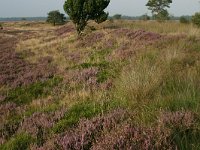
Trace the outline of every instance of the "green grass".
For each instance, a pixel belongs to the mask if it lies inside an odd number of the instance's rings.
[[[27,86],[18,87],[9,91],[8,90],[7,96],[5,100],[5,102],[13,102],[19,105],[27,104],[31,102],[32,100],[37,99],[42,97],[46,97],[50,93],[53,88],[54,87],[63,80],[59,77],[55,77],[53,78],[43,82],[37,82]]]
[[[176,144],[178,149],[183,150],[199,150],[200,148],[200,130],[198,129],[193,129],[189,128],[191,129],[174,129],[173,134],[171,136],[171,140]]]
[[[200,110],[200,90],[199,86],[200,80],[200,67],[197,62],[198,58],[193,57],[193,50],[190,51],[186,50],[181,46],[178,45],[184,45],[183,41],[176,41],[178,42],[171,41],[164,50],[162,50],[153,47],[144,53],[138,56],[132,63],[128,70],[121,75],[120,79],[116,82],[116,87],[113,94],[116,99],[126,102],[127,107],[134,108],[140,115],[139,116],[146,116],[141,114],[145,112],[150,114],[157,113],[160,109],[172,111],[186,110],[190,110],[196,112]],[[148,119],[150,115],[147,115],[146,119]],[[174,53],[176,54],[174,57]]]
[[[30,145],[33,139],[32,138],[32,137],[25,133],[20,133],[22,134],[19,134],[10,139],[9,141],[2,145],[0,147],[1,150],[27,150],[29,149],[29,145]]]
[[[78,123],[81,118],[85,118],[89,119],[99,114],[103,111],[103,106],[102,106],[95,102],[89,101],[83,101],[85,102],[78,103],[74,105],[70,108],[69,109],[63,118],[57,123],[56,124],[52,129],[54,133],[59,133],[63,132],[67,129],[71,127],[72,127]]]

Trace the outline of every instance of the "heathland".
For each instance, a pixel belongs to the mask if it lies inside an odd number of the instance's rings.
[[[61,149],[85,149],[103,150],[120,149],[131,149],[140,150],[155,149],[159,150],[166,149],[196,150],[200,149],[200,46],[200,30],[191,24],[181,24],[175,21],[158,22],[154,21],[109,20],[100,25],[90,22],[83,35],[78,37],[73,24],[69,22],[62,26],[52,26],[42,22],[4,22],[4,29],[0,31],[0,149],[9,150],[42,149],[46,150]]]

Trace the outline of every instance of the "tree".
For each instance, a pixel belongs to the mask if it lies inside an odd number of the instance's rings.
[[[194,13],[196,14],[192,16],[192,23],[198,27],[200,27],[200,12],[196,13]]]
[[[104,12],[105,8],[109,5],[110,1],[111,0],[67,0],[66,2],[65,0],[64,8],[65,12],[69,15],[70,19],[72,20],[75,25],[77,31],[80,36],[81,33],[85,28],[89,20],[94,20],[97,24],[104,22],[106,19],[107,21],[108,13]]]
[[[152,14],[155,19],[160,21],[164,20],[168,20],[169,18],[169,14],[166,8],[169,8],[171,3],[172,3],[172,0],[149,0],[147,4],[145,5],[149,7],[147,8],[152,11]]]
[[[112,18],[117,20],[121,19],[122,15],[120,14],[115,14]]]
[[[55,26],[57,24],[63,24],[66,20],[66,16],[65,18],[64,14],[61,13],[57,10],[53,11],[51,11],[48,13],[47,22],[53,24]]]

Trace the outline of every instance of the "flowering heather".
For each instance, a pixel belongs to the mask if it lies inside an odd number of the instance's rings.
[[[116,39],[113,37],[109,39],[104,41],[103,46],[101,49],[105,48],[103,49],[109,49],[114,47],[116,43]]]
[[[121,30],[117,30],[113,31],[116,35],[125,36],[132,40],[141,41],[147,41],[145,42],[155,41],[161,39],[162,36],[160,34],[149,32],[142,30],[133,31],[128,29],[119,29]]]
[[[60,147],[65,150],[72,149],[78,150],[83,149],[88,149],[92,147],[96,140],[103,132],[104,131],[109,131],[124,120],[127,119],[128,115],[125,110],[115,110],[114,112],[110,113],[107,115],[101,117],[97,117],[90,120],[81,120],[77,128],[73,130],[67,131],[67,133],[63,136],[59,138],[57,142]]]
[[[9,102],[5,104],[0,104],[0,121],[2,124],[3,120],[5,120],[5,118],[15,111],[17,107],[17,105],[15,103]]]
[[[189,128],[193,126],[191,125],[194,125],[195,121],[195,117],[194,113],[187,111],[189,112],[180,111],[176,111],[178,112],[165,112],[161,114],[160,119],[159,119],[162,124],[163,122],[163,125],[167,126],[176,127],[180,128],[181,127]]]
[[[92,68],[81,69],[83,70],[78,70],[75,72],[74,73],[73,77],[72,77],[74,81],[80,83],[84,83],[88,85],[93,85],[97,84],[96,77],[98,73],[98,68],[94,67],[90,67]]]
[[[34,113],[31,117],[25,118],[23,122],[22,121],[21,126],[18,131],[23,131],[23,132],[25,131],[33,136],[37,136],[38,132],[40,131],[39,128],[42,128],[40,129],[45,130],[52,127],[57,121],[63,117],[66,111],[66,109],[62,108],[61,109],[51,113]]]
[[[15,87],[23,85],[27,85],[35,82],[39,80],[43,81],[54,75],[56,69],[53,67],[50,68],[47,61],[42,62],[44,63],[35,64],[31,64],[23,59],[20,54],[16,53],[13,48],[15,46],[9,43],[17,40],[13,39],[4,39],[3,41],[2,39],[3,44],[1,45],[0,58],[0,63],[1,61],[0,68],[0,85],[7,85],[13,87]]]
[[[95,45],[103,39],[105,35],[103,34],[105,33],[101,33],[100,32],[96,33],[92,33],[88,35],[86,35],[86,36],[79,39],[79,42],[76,47],[78,48],[83,47],[93,47],[91,46]]]
[[[175,147],[169,140],[168,142],[169,133],[166,129],[162,130],[159,127],[155,128],[149,128],[135,127],[128,124],[123,124],[123,125],[116,128],[109,133],[105,133],[105,135],[98,139],[96,143],[92,148],[92,150],[100,150],[105,149],[103,150],[118,149],[137,150],[147,150],[156,149],[154,150],[166,149],[171,150],[169,149],[174,149]]]
[[[75,31],[75,28],[73,26],[67,25],[62,27],[61,27],[55,30],[55,34],[58,36],[63,36],[67,34]]]

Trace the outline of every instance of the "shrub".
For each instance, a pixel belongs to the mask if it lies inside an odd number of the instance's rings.
[[[180,21],[179,19],[180,23],[187,24],[190,22],[189,19],[185,18],[187,17],[182,16],[181,18],[180,16]]]
[[[192,23],[197,26],[200,27],[200,13],[194,13],[196,14],[192,16]]]
[[[111,18],[117,20],[118,20],[122,18],[122,15],[120,14],[116,14]]]
[[[100,137],[104,132],[102,131],[109,131],[113,129],[116,125],[121,123],[126,120],[129,115],[128,114],[126,111],[119,109],[118,109],[106,115],[104,115],[100,117],[99,116],[94,118],[90,120],[86,120],[86,119],[80,121],[79,124],[76,129],[73,129],[69,131],[62,137],[58,140],[58,146],[59,144],[62,148],[63,149],[77,149],[75,150],[82,149],[91,149],[91,148],[93,144],[99,136]]]
[[[151,19],[150,15],[149,17],[147,13],[145,14],[141,16],[140,15],[140,20],[146,21]]]

